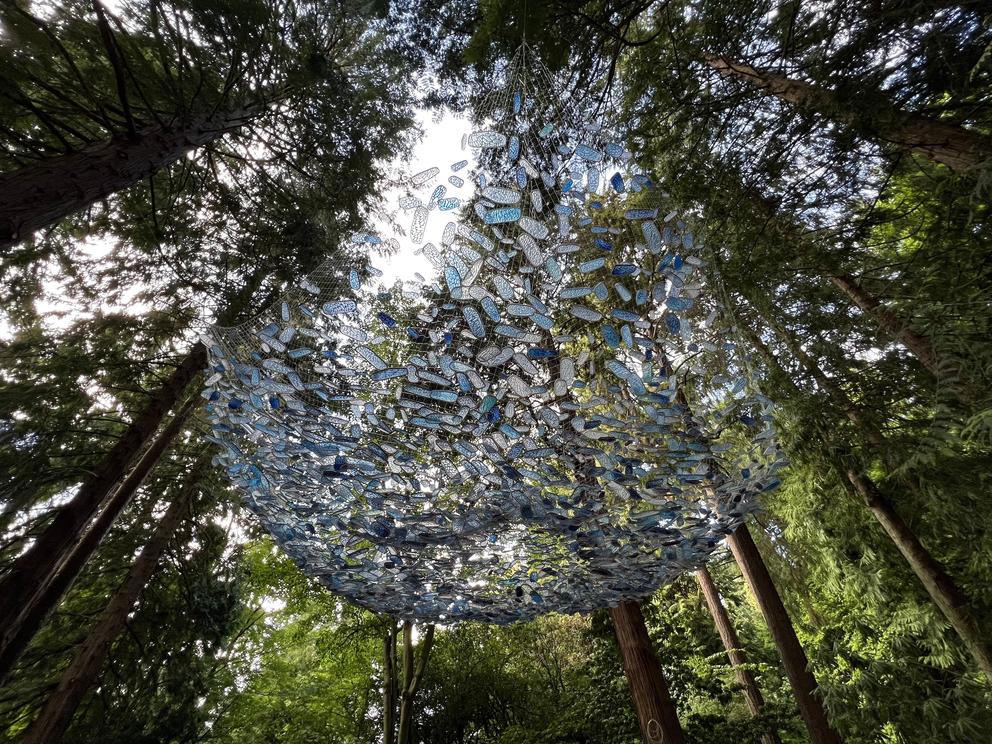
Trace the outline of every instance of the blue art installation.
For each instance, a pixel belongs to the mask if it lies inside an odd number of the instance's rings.
[[[471,619],[504,624],[549,612],[585,612],[649,594],[679,574],[699,567],[777,481],[775,473],[784,463],[771,427],[771,403],[755,391],[721,304],[705,251],[623,145],[600,126],[539,97],[534,69],[517,60],[507,69],[505,90],[494,96],[448,168],[433,167],[411,176],[398,212],[409,226],[406,236],[368,233],[352,236],[353,246],[369,249],[412,241],[437,269],[436,278],[389,287],[378,286],[376,269],[366,263],[349,269],[328,261],[260,318],[239,328],[212,330],[206,395],[221,464],[268,531],[301,569],[332,591],[368,608],[408,619],[449,622]],[[437,244],[422,242],[431,227],[443,224]]]

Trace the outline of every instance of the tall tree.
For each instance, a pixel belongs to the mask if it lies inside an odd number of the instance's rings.
[[[728,539],[728,544],[754,598],[766,621],[778,647],[800,711],[812,741],[817,744],[838,744],[842,740],[830,723],[818,694],[816,680],[809,668],[809,662],[796,634],[788,614],[746,525],[741,525]]]
[[[682,744],[684,736],[668,687],[646,628],[643,615],[637,601],[624,601],[609,611],[641,730],[642,741],[646,744]]]
[[[344,122],[334,106],[348,97],[347,59],[368,39],[370,10],[337,0],[287,0],[274,3],[194,3],[129,2],[125,24],[98,1],[69,0],[44,17],[19,2],[4,5],[4,26],[9,30],[3,93],[8,105],[3,124],[12,137],[0,177],[5,197],[0,203],[0,247],[7,248],[65,217],[132,185],[141,184],[195,150],[196,177],[172,182],[178,189],[224,190],[224,179],[242,180],[251,169],[271,175],[280,167],[317,187],[327,188],[312,161],[334,157],[335,130]],[[175,191],[158,195],[167,201],[179,195]],[[268,188],[279,191],[280,183],[271,180]],[[265,156],[248,154],[251,147]]]
[[[24,737],[23,742],[60,742],[81,700],[94,684],[104,664],[111,645],[124,630],[128,615],[154,572],[163,553],[183,518],[187,515],[197,490],[198,483],[209,460],[210,454],[203,456],[194,464],[149,538],[135,559],[124,581],[113,595],[84,640],[79,646],[72,661],[63,673],[56,688],[49,697],[45,706]]]
[[[158,435],[126,478],[118,482],[111,497],[90,523],[88,512],[83,519],[78,516],[83,507],[75,498],[58,515],[51,525],[14,565],[2,584],[8,590],[4,597],[9,601],[3,606],[0,625],[0,682],[9,671],[37,631],[45,616],[57,605],[74,581],[79,572],[95,551],[121,512],[125,509],[160,458],[187,423],[196,399],[190,399]],[[68,512],[80,523],[74,531],[58,522]],[[94,514],[100,503],[90,507]],[[61,538],[57,543],[53,536]]]
[[[742,688],[748,707],[753,715],[760,715],[764,706],[764,701],[756,680],[748,665],[748,659],[732,622],[720,598],[719,592],[708,569],[704,566],[696,572],[696,577],[702,592],[737,678]],[[762,744],[777,744],[781,741],[776,731],[771,730],[762,734]]]
[[[397,655],[397,643],[399,635],[395,620],[387,617],[383,634],[383,688],[382,709],[383,741],[387,744],[412,744],[416,697],[421,685],[434,643],[435,626],[429,623],[419,644],[414,642],[414,624],[406,620],[402,624],[402,653]]]

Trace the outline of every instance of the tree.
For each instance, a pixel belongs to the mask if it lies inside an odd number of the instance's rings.
[[[128,614],[154,572],[163,552],[172,538],[180,522],[188,513],[197,489],[198,481],[209,461],[209,454],[195,463],[153,532],[132,565],[125,580],[111,598],[83,643],[79,646],[71,663],[63,673],[58,685],[39,716],[32,724],[24,738],[25,742],[59,742],[83,697],[92,687],[104,664],[111,645],[124,630]]]
[[[748,707],[753,715],[760,715],[764,706],[764,701],[754,676],[749,667],[747,658],[728,614],[720,599],[718,590],[708,569],[704,566],[695,573],[706,602],[736,675],[742,687]],[[762,744],[775,744],[781,740],[773,729],[762,735]]]
[[[625,601],[609,610],[641,729],[642,740],[647,744],[680,744],[684,741],[682,729],[666,683],[646,629],[642,613],[636,602]]]

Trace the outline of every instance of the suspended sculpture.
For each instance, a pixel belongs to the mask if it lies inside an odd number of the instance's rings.
[[[666,204],[664,196],[607,130],[542,99],[541,70],[517,57],[508,68],[504,90],[491,98],[450,164],[413,174],[398,207],[410,226],[406,236],[355,235],[353,245],[369,249],[409,239],[437,269],[436,278],[378,287],[376,269],[366,264],[346,270],[330,261],[294,287],[260,319],[237,328],[213,330],[206,394],[221,462],[263,524],[300,568],[334,592],[373,610],[423,620],[511,622],[549,611],[582,612],[648,594],[680,573],[698,567],[776,481],[782,459],[770,427],[770,402],[753,390],[712,286],[705,280],[703,248]],[[429,224],[444,223],[439,244],[422,243]]]

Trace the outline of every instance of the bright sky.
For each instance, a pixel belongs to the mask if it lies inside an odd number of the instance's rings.
[[[405,182],[412,175],[432,167],[440,168],[440,174],[429,184],[430,189],[439,184],[445,185],[452,163],[461,159],[469,159],[469,166],[458,173],[464,178],[474,165],[471,149],[461,150],[462,136],[470,131],[469,121],[446,110],[436,119],[431,112],[420,110],[417,116],[418,123],[425,135],[414,149],[410,161],[392,163],[392,168]],[[387,286],[391,286],[397,278],[404,280],[414,280],[414,274],[418,272],[428,279],[437,272],[424,256],[414,254],[419,247],[397,234],[396,228],[381,221],[374,225],[382,238],[397,237],[402,247],[398,253],[388,258],[373,258],[373,265],[385,272],[381,280]],[[422,243],[430,242],[439,247],[444,225],[454,219],[453,212],[450,216],[432,209]],[[413,210],[399,210],[396,205],[399,197],[405,194],[404,189],[396,189],[386,193],[389,211],[396,210],[394,219],[408,236]],[[415,195],[421,196],[427,187],[410,190]],[[468,178],[466,185],[462,195],[468,192]]]

